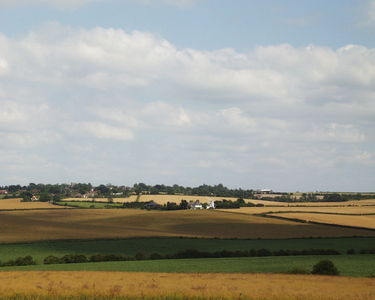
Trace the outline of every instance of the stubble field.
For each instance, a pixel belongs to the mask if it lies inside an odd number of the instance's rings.
[[[289,219],[296,219],[308,222],[316,222],[326,224],[332,224],[346,226],[359,227],[364,228],[375,229],[375,215],[347,215],[331,214],[309,213],[301,213],[295,212],[297,213],[286,213],[268,214],[271,216],[279,217]]]
[[[60,209],[64,208],[66,207],[50,204],[52,203],[44,202],[22,202],[21,199],[0,199],[0,210],[15,210],[20,209],[18,210],[31,209],[55,209],[53,208]]]
[[[17,295],[36,295],[45,296],[49,299],[57,299],[61,296],[70,297],[81,297],[85,296],[94,297],[104,296],[108,299],[115,299],[120,296],[147,299],[156,299],[169,297],[169,299],[183,299],[197,297],[204,298],[237,299],[300,300],[370,300],[375,298],[375,278],[359,278],[300,275],[256,274],[220,274],[138,273],[100,272],[0,272],[0,294],[4,297]]]

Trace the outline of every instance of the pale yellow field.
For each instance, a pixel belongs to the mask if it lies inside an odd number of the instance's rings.
[[[199,211],[184,210],[180,211],[152,211],[125,209],[71,209],[67,210],[0,211],[0,242],[34,241],[39,240],[73,239],[108,238],[175,236],[218,238],[284,238],[317,237],[368,236],[375,236],[375,232],[357,229],[339,228],[321,225],[309,224],[241,214],[205,210]]]
[[[0,210],[9,209],[37,209],[59,208],[64,208],[66,207],[50,204],[51,203],[41,202],[21,202],[21,199],[1,199],[0,202]]]
[[[0,272],[0,294],[5,297],[17,294],[22,295],[42,295],[54,297],[60,295],[69,297],[78,295],[95,296],[101,295],[111,297],[119,296],[140,297],[176,296],[183,297],[217,297],[231,299],[259,299],[278,300],[282,299],[297,300],[375,300],[375,278],[357,278],[303,275],[259,274],[214,274],[148,273],[98,272],[83,272]]]
[[[222,209],[221,211],[233,212],[234,213],[255,214],[259,214],[277,212],[287,212],[291,211],[300,212],[317,212],[347,214],[375,214],[375,206],[356,206],[334,207],[311,207],[313,206],[305,207],[300,207],[292,206],[290,207],[243,207],[239,209]]]
[[[316,207],[325,206],[354,206],[375,205],[375,199],[363,200],[358,201],[336,202],[314,202],[294,203],[290,203],[274,201],[270,201],[249,199],[245,199],[246,202],[250,202],[256,204],[262,204],[266,206],[299,206],[318,206]],[[202,203],[206,203],[212,200],[219,200],[219,201],[223,199],[235,201],[237,200],[237,198],[223,197],[197,196],[171,195],[142,195],[138,200],[144,202],[152,200],[160,204],[165,204],[168,202],[173,202],[178,203],[182,200],[193,201],[198,200]],[[114,202],[120,203],[137,201],[137,195],[133,195],[127,198],[113,198]],[[70,201],[90,201],[92,198],[67,198],[63,200]],[[102,202],[108,202],[107,198],[95,198],[95,201]]]
[[[198,200],[202,203],[207,203],[212,200],[223,200],[223,199],[235,201],[237,200],[237,198],[223,197],[196,196],[172,195],[141,195],[139,201],[143,202],[152,201],[152,200],[162,205],[168,202],[174,202],[179,204],[181,200],[194,201]],[[250,199],[245,199],[245,201],[255,203],[253,204],[275,205],[279,206],[280,205],[284,206],[286,204],[281,202],[271,201],[256,200]],[[113,198],[114,202],[119,203],[130,202],[136,202],[138,198],[135,194],[127,198]],[[90,201],[91,198],[86,199],[82,198],[67,198],[63,200],[70,201]],[[95,198],[95,201],[102,202],[108,202],[108,198]]]
[[[276,214],[270,214],[268,215],[289,218],[299,219],[301,220],[317,222],[329,224],[335,224],[349,226],[363,227],[368,228],[375,229],[375,215],[358,216],[342,215],[327,214],[305,213],[280,213]]]

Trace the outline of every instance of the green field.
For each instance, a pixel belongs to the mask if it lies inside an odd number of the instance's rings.
[[[37,271],[41,270],[66,271],[116,271],[139,272],[188,272],[209,273],[213,272],[236,273],[282,273],[287,272],[295,268],[300,268],[311,271],[313,265],[323,259],[329,259],[333,261],[341,273],[340,275],[362,277],[375,275],[375,255],[342,255],[340,256],[310,256],[270,257],[242,258],[227,258],[195,259],[162,260],[112,262],[48,265],[40,265],[17,267],[2,267],[0,271],[20,270]]]
[[[98,202],[87,202],[69,201],[60,201],[56,203],[59,205],[63,205],[81,208],[98,208],[96,209],[111,208],[121,207],[124,206],[120,203],[116,203]]]
[[[61,256],[68,254],[83,254],[87,255],[100,254],[119,254],[133,256],[138,252],[142,252],[147,255],[154,253],[167,254],[173,254],[179,251],[190,249],[212,252],[223,250],[235,251],[240,250],[261,249],[263,248],[271,251],[283,249],[292,250],[317,249],[334,249],[345,253],[349,249],[354,249],[357,251],[364,249],[375,249],[375,238],[343,238],[301,239],[269,240],[210,239],[178,238],[136,238],[104,240],[89,240],[55,241],[26,243],[8,244],[0,244],[0,261],[5,261],[23,256],[30,255],[40,264],[45,257],[50,255]]]

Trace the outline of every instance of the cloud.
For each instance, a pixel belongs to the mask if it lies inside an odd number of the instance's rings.
[[[239,52],[232,49],[221,49],[213,51],[180,48],[170,42],[152,33],[99,27],[88,29],[66,27],[58,24],[48,24],[44,28],[19,37],[0,36],[0,136],[5,142],[1,152],[4,160],[11,160],[18,156],[26,161],[32,157],[45,166],[53,166],[55,172],[36,170],[34,162],[25,167],[24,173],[60,181],[87,178],[87,174],[93,174],[95,181],[111,182],[114,175],[120,183],[142,181],[189,184],[193,185],[208,181],[253,187],[264,185],[284,189],[311,187],[310,181],[303,183],[299,179],[309,175],[317,185],[324,178],[336,178],[341,174],[349,174],[354,168],[361,168],[363,176],[353,183],[353,187],[369,186],[374,173],[372,163],[365,167],[365,161],[373,161],[375,98],[375,50],[358,45],[349,45],[336,49],[320,46],[294,47],[288,44],[260,46],[248,52]],[[22,165],[6,164],[0,179],[4,181],[17,177],[22,170]],[[280,177],[291,179],[282,186]],[[120,166],[125,166],[130,171],[126,174]],[[107,168],[107,172],[99,172],[99,168]]]

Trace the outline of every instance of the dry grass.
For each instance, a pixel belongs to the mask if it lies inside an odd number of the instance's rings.
[[[192,211],[188,210],[176,211],[151,211],[124,209],[113,209],[79,210],[69,209],[71,210],[44,210],[22,211],[6,211],[0,212],[0,242],[34,241],[39,240],[71,239],[110,238],[177,236],[211,238],[215,237],[224,238],[287,238],[320,237],[365,236],[374,236],[375,233],[364,230],[356,229],[338,228],[321,225],[307,224],[261,217],[217,211]]]
[[[278,214],[270,214],[268,215],[287,218],[300,219],[300,220],[317,222],[321,223],[342,225],[349,226],[362,227],[366,228],[375,229],[375,215],[360,216],[340,215],[325,214],[313,213],[282,213]]]
[[[288,212],[292,211],[299,212],[317,212],[337,214],[375,214],[375,206],[354,206],[332,207],[314,207],[310,206],[306,207],[300,207],[293,206],[289,207],[243,207],[239,209],[232,209],[220,210],[222,211],[226,211],[238,213],[251,214],[260,214],[274,212]]]
[[[300,275],[258,274],[202,274],[132,273],[110,272],[0,272],[0,294],[4,297],[17,294],[36,295],[49,295],[53,297],[60,295],[68,296],[87,295],[97,296],[102,295],[113,297],[117,296],[140,297],[157,297],[169,295],[207,298],[214,297],[233,299],[237,298],[260,299],[319,300],[366,300],[375,299],[375,279],[369,278],[358,278]]]
[[[64,208],[64,207],[44,202],[22,202],[21,199],[1,199],[0,202],[0,210],[17,209],[40,209],[59,208]]]

